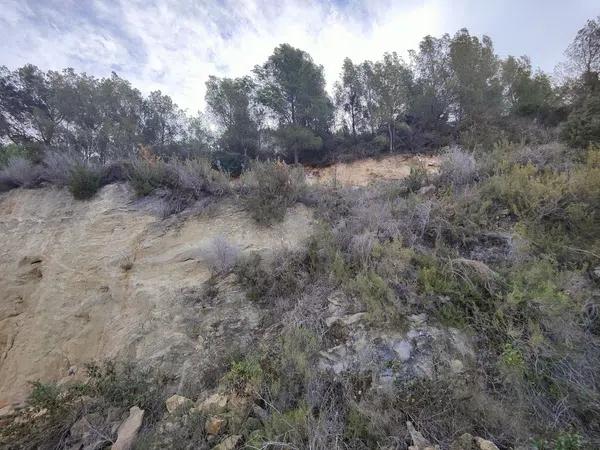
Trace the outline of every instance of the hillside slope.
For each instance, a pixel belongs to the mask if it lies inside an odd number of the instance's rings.
[[[91,202],[78,202],[65,190],[46,189],[32,190],[14,190],[0,196],[0,359],[0,408],[10,403],[23,401],[29,390],[28,381],[61,379],[82,369],[85,362],[109,358],[142,359],[171,367],[181,367],[191,354],[207,357],[203,342],[190,338],[182,299],[209,278],[210,270],[205,259],[212,240],[220,236],[247,252],[254,250],[267,251],[297,246],[311,231],[311,211],[300,205],[289,211],[285,221],[271,228],[259,227],[241,210],[230,202],[219,203],[208,213],[189,217],[180,223],[161,221],[153,211],[153,203],[135,203],[127,185],[116,184],[105,187]],[[241,295],[227,295],[226,301],[213,308],[207,304],[197,326],[211,332],[203,335],[211,345],[210,352],[218,351],[231,336],[226,330],[230,326],[236,326],[235,338],[243,344],[244,336],[256,326],[256,314],[251,303],[244,301]]]

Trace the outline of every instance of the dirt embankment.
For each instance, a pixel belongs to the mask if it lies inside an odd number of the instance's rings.
[[[401,179],[407,176],[410,172],[411,167],[423,166],[428,170],[434,172],[439,166],[439,157],[435,156],[415,155],[390,155],[379,159],[369,158],[346,163],[339,163],[328,167],[307,169],[308,182],[315,183],[337,184],[343,186],[364,186],[374,181],[383,180],[390,180]]]
[[[312,231],[312,212],[302,204],[290,209],[283,223],[268,227],[258,226],[244,210],[230,200],[220,201],[207,212],[162,221],[154,211],[153,200],[136,201],[128,185],[114,184],[104,188],[90,201],[75,201],[67,191],[49,188],[33,190],[17,189],[0,195],[0,408],[23,401],[29,390],[29,380],[51,381],[78,375],[87,361],[113,358],[148,361],[185,371],[193,361],[203,365],[223,349],[246,342],[259,326],[260,312],[235,285],[215,305],[199,305],[193,315],[182,299],[201,287],[210,275],[207,255],[214,238],[221,237],[244,253],[255,250],[267,252],[300,246]],[[310,182],[364,185],[377,180],[404,178],[416,164],[435,172],[438,162],[434,157],[395,155],[376,160],[368,159],[317,170],[307,170]]]
[[[294,248],[311,232],[312,212],[300,204],[289,211],[284,222],[270,228],[260,227],[238,206],[227,200],[220,202],[209,214],[191,215],[182,221],[162,221],[151,209],[148,203],[136,202],[127,185],[117,184],[105,187],[92,201],[76,202],[66,190],[47,189],[29,190],[17,189],[0,196],[0,409],[8,404],[23,401],[29,389],[28,381],[60,379],[83,369],[83,363],[108,358],[140,359],[179,366],[193,353],[207,357],[226,344],[228,320],[235,319],[237,338],[242,339],[256,324],[256,315],[251,304],[235,291],[218,307],[207,307],[192,326],[211,331],[200,340],[190,334],[190,324],[182,300],[183,292],[198,288],[211,274],[205,257],[213,239],[220,235],[243,251]]]

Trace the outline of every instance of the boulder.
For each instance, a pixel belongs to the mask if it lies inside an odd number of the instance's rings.
[[[424,196],[428,196],[433,195],[436,191],[436,186],[432,185],[422,186],[418,191],[418,194]]]
[[[240,435],[232,435],[234,436],[229,436],[223,440],[217,445],[212,449],[214,450],[233,450],[238,447],[242,440],[242,436]]]
[[[411,422],[407,421],[406,423],[408,431],[410,435],[413,442],[413,446],[409,446],[409,450],[439,450],[439,446],[433,446],[423,435],[423,434],[416,430]]]
[[[486,440],[480,437],[475,437],[475,441],[477,445],[479,450],[499,450],[497,446],[492,442],[488,440]]]
[[[480,437],[473,437],[470,433],[465,433],[458,438],[450,445],[450,450],[499,450],[497,446],[493,443]]]
[[[119,427],[117,433],[117,441],[112,445],[111,450],[128,450],[132,448],[137,436],[139,430],[142,424],[144,414],[144,410],[142,410],[136,406],[130,408],[129,416]]]
[[[176,394],[168,398],[165,403],[167,409],[169,413],[172,413],[179,409],[186,408],[184,409],[189,409],[193,406],[193,402],[189,399],[180,395]]]
[[[202,401],[197,402],[196,410],[202,413],[207,414],[220,414],[226,411],[229,398],[225,394],[215,393],[206,399]]]
[[[218,416],[212,416],[206,420],[205,426],[205,430],[207,434],[212,435],[218,435],[223,432],[227,422],[225,418]]]

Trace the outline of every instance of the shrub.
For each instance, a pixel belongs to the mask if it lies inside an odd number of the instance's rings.
[[[421,164],[422,165],[412,166],[411,165],[409,174],[405,179],[404,177],[403,183],[410,192],[415,192],[428,183],[429,175],[425,166]]]
[[[252,163],[250,170],[245,172],[242,177],[243,188],[245,195],[246,206],[255,220],[260,223],[267,224],[283,220],[287,209],[297,201],[305,186],[304,171],[298,167],[291,167],[282,162],[277,161],[257,162]]]
[[[248,165],[248,161],[242,154],[238,153],[225,152],[221,151],[222,152],[216,152],[212,157],[211,165],[213,169],[227,174],[233,177],[239,177],[247,166]]]
[[[303,273],[302,263],[296,255],[286,252],[276,255],[268,262],[263,260],[262,256],[257,251],[238,259],[233,269],[239,284],[245,289],[247,297],[253,301],[260,302],[286,295],[291,295],[301,284]]]
[[[69,183],[69,190],[76,199],[82,200],[89,199],[94,196],[97,191],[102,187],[102,176],[99,168],[88,164],[78,164],[71,168]]]
[[[146,196],[153,192],[156,188],[167,186],[172,184],[172,178],[165,163],[159,160],[133,159],[130,166],[129,180],[136,194],[141,197]]]
[[[223,383],[227,389],[238,394],[252,394],[257,393],[262,382],[263,372],[258,361],[250,358],[233,362],[229,370],[224,376],[222,380]]]
[[[38,184],[40,176],[38,168],[30,160],[19,157],[9,159],[4,168],[0,170],[0,188],[7,190],[16,187],[33,187]]]
[[[445,151],[441,157],[439,176],[442,182],[458,187],[463,186],[472,182],[477,178],[477,167],[475,159],[472,154],[458,147],[451,147]]]
[[[64,152],[49,151],[45,155],[42,164],[41,176],[42,180],[56,186],[61,187],[69,186],[71,180],[71,176],[73,168],[84,164],[83,160],[72,153]]]
[[[207,250],[206,260],[213,274],[218,275],[225,274],[233,269],[238,260],[240,252],[239,248],[231,244],[222,236],[218,236],[211,241]]]
[[[68,447],[69,430],[78,419],[85,415],[90,420],[94,417],[104,418],[110,413],[119,415],[135,404],[144,410],[144,428],[154,425],[163,414],[166,397],[166,386],[173,380],[159,373],[132,365],[108,362],[103,364],[91,364],[87,366],[89,378],[84,382],[60,384],[33,382],[33,388],[28,400],[28,407],[20,410],[15,419],[6,426],[0,426],[0,447],[7,448],[50,449]],[[110,444],[116,430],[111,428],[112,423],[102,421],[97,431],[102,446]]]
[[[229,180],[226,174],[223,172],[212,168],[209,161],[205,159],[198,158],[182,161],[176,160],[168,164],[170,170],[172,171],[174,184],[173,188],[192,193],[194,197],[198,199],[207,194],[214,195],[222,195],[229,191]]]
[[[6,167],[10,160],[19,158],[26,159],[32,161],[36,161],[36,153],[32,148],[21,145],[13,144],[8,144],[10,145],[0,146],[0,168]]]

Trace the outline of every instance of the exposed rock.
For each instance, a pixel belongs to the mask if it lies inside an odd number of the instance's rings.
[[[177,375],[187,361],[191,377],[215,362],[215,355],[225,355],[233,348],[242,350],[250,344],[261,319],[260,308],[246,301],[244,292],[226,285],[216,299],[218,307],[205,303],[183,304],[184,292],[198,290],[211,274],[203,254],[216,237],[221,236],[244,252],[258,251],[266,255],[283,248],[296,249],[312,231],[312,211],[301,204],[289,209],[283,222],[267,227],[257,225],[247,212],[230,199],[220,200],[208,212],[183,215],[164,220],[155,213],[161,200],[151,197],[138,202],[127,184],[112,184],[101,189],[93,199],[85,202],[74,200],[66,189],[17,189],[0,194],[0,359],[0,405],[25,401],[30,389],[27,379],[58,380],[90,361],[110,359],[140,361]],[[121,266],[124,256],[136,262],[127,272]],[[77,369],[76,377],[85,372]]]
[[[473,437],[470,433],[465,433],[458,438],[450,445],[450,450],[499,450],[497,446],[493,443],[480,437]]]
[[[433,185],[422,186],[418,191],[418,194],[422,196],[429,196],[435,193],[436,191],[436,187]]]
[[[219,393],[215,393],[210,396],[206,399],[202,401],[197,403],[197,405],[194,409],[205,414],[219,414],[224,412],[227,410],[227,406],[229,399],[226,395]]]
[[[450,450],[476,450],[474,440],[472,435],[468,433],[465,433],[459,437],[453,442],[452,442],[450,446]]]
[[[207,434],[212,435],[218,435],[223,432],[227,422],[225,418],[218,416],[212,416],[206,420],[205,426],[205,430]]]
[[[409,446],[409,450],[439,450],[439,446],[433,446],[420,432],[416,430],[411,422],[407,421],[406,425],[409,433],[413,442],[413,446]]]
[[[242,440],[242,436],[240,435],[232,435],[234,436],[229,436],[223,440],[217,445],[212,449],[214,450],[233,450],[238,447]]]
[[[193,402],[189,399],[180,395],[175,394],[167,399],[165,403],[167,409],[170,414],[181,408],[189,409],[193,406]]]
[[[475,437],[475,440],[478,446],[479,450],[499,450],[497,446],[495,444],[488,440],[486,440],[480,437]]]
[[[110,449],[115,450],[129,450],[135,442],[139,430],[142,424],[144,414],[144,410],[142,410],[136,406],[131,407],[129,416],[119,427],[117,433],[117,439]]]
[[[346,372],[371,373],[374,386],[386,385],[418,378],[432,378],[435,370],[445,369],[453,373],[464,373],[465,364],[474,359],[474,352],[468,338],[457,330],[453,329],[445,330],[427,325],[424,314],[409,317],[409,329],[405,332],[383,331],[363,326],[360,320],[349,320],[343,342],[320,353],[320,368],[339,374]]]

